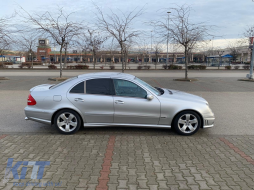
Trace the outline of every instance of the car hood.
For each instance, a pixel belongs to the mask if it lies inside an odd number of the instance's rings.
[[[50,87],[54,85],[55,84],[43,84],[36,86],[30,89],[30,92],[35,91],[42,91],[49,90]]]
[[[189,101],[201,103],[207,103],[205,104],[209,103],[203,98],[199,96],[188,93],[182,91],[170,89],[162,89],[164,90],[164,94],[161,96],[166,97],[173,99],[181,100],[185,101]]]

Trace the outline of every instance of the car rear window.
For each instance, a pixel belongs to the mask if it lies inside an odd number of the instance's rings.
[[[74,78],[70,78],[62,82],[51,87],[50,88],[50,89],[54,89],[67,83],[77,78],[78,77],[72,77]]]

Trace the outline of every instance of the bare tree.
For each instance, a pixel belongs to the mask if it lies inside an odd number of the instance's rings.
[[[159,62],[159,56],[160,54],[163,50],[161,43],[162,42],[156,42],[154,45],[154,49],[156,61],[155,64],[155,69],[157,69],[157,65]]]
[[[132,42],[128,42],[130,43],[124,43],[123,53],[124,55],[124,60],[121,61],[124,61],[125,70],[126,70],[127,64],[129,61],[128,60],[128,56],[132,46]]]
[[[194,47],[198,42],[202,42],[205,38],[205,37],[209,36],[208,31],[208,26],[203,23],[192,23],[190,20],[191,7],[189,6],[184,5],[173,8],[172,9],[172,13],[169,20],[170,24],[167,23],[160,20],[158,21],[152,21],[152,25],[156,27],[156,31],[160,31],[160,33],[164,38],[168,35],[174,43],[179,44],[184,48],[185,60],[185,79],[189,78],[188,77],[188,57],[189,53]]]
[[[114,42],[114,38],[112,38],[112,41],[111,41],[109,49],[110,49],[110,56],[112,67],[114,64],[114,60],[112,60],[112,56],[114,59],[114,56],[117,52],[118,46],[119,45]]]
[[[250,46],[251,44],[252,46],[253,41],[252,43],[252,38],[250,37],[254,37],[254,26],[250,26],[246,28],[243,34],[244,36],[244,38],[245,36],[248,42]]]
[[[10,20],[13,16],[9,18],[0,18],[0,52],[2,65],[3,69],[4,67],[3,59],[4,53],[6,50],[6,49],[10,48],[12,42],[14,41],[11,35],[12,35],[13,31],[12,32],[9,28],[9,25],[8,24]]]
[[[100,50],[101,46],[107,39],[107,37],[102,36],[99,32],[93,29],[89,29],[87,30],[88,34],[86,35],[84,35],[85,41],[87,45],[87,49],[91,51],[93,56],[93,62],[94,68],[95,70],[96,58],[97,52]]]
[[[23,31],[23,32],[20,36],[20,40],[17,40],[17,41],[21,47],[23,49],[28,52],[28,56],[29,58],[31,54],[31,59],[32,65],[31,63],[31,68],[33,68],[33,58],[35,53],[34,52],[34,51],[36,47],[38,36],[36,32],[32,30],[33,31]]]
[[[246,36],[246,42],[247,42],[249,46],[250,58],[249,56],[251,62],[252,54],[252,53],[251,49],[253,48],[251,48],[253,44],[254,30],[254,26],[249,26],[249,27],[245,29],[244,33],[243,34],[245,38]]]
[[[229,54],[232,56],[232,61],[235,61],[236,63],[239,53],[240,55],[240,48],[243,44],[245,42],[241,39],[234,42],[230,42],[228,45],[228,48],[230,52]]]
[[[139,53],[139,57],[140,56],[142,60],[141,63],[142,65],[146,63],[147,66],[147,60],[149,57],[149,53],[151,50],[150,45],[147,43],[146,38],[140,38],[139,41],[138,45],[137,43]],[[144,63],[143,61],[144,59]]]
[[[131,26],[136,18],[142,14],[142,9],[136,11],[136,9],[126,14],[122,12],[121,11],[119,15],[111,10],[111,15],[105,15],[98,6],[96,6],[98,11],[97,19],[98,23],[98,27],[102,30],[105,31],[111,36],[115,39],[116,39],[120,46],[121,51],[122,67],[122,72],[124,72],[124,52],[126,45],[126,43],[132,41],[133,38],[137,37],[140,33],[139,31],[135,30],[132,29]]]
[[[72,37],[80,35],[83,28],[82,23],[72,21],[70,17],[73,12],[71,13],[65,13],[67,12],[62,9],[64,8],[60,8],[55,12],[53,13],[48,11],[43,14],[31,14],[26,11],[21,7],[22,10],[26,13],[24,17],[28,23],[29,23],[36,27],[36,28],[40,33],[48,35],[54,41],[60,46],[60,79],[62,76],[62,53],[63,49],[66,45],[67,42],[68,44],[68,39],[71,39]]]

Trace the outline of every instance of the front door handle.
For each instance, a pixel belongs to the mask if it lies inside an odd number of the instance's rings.
[[[124,101],[118,100],[116,100],[115,103],[118,104],[124,104]]]
[[[84,99],[80,98],[75,98],[74,101],[75,101],[78,102],[76,101],[84,102]]]

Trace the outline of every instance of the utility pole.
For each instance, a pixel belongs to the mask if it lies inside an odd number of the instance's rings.
[[[168,28],[167,39],[167,53],[166,66],[168,66],[168,49],[169,35],[169,14],[172,12],[167,12],[168,14],[168,19],[167,20],[168,24],[167,22],[168,27],[167,30]]]

